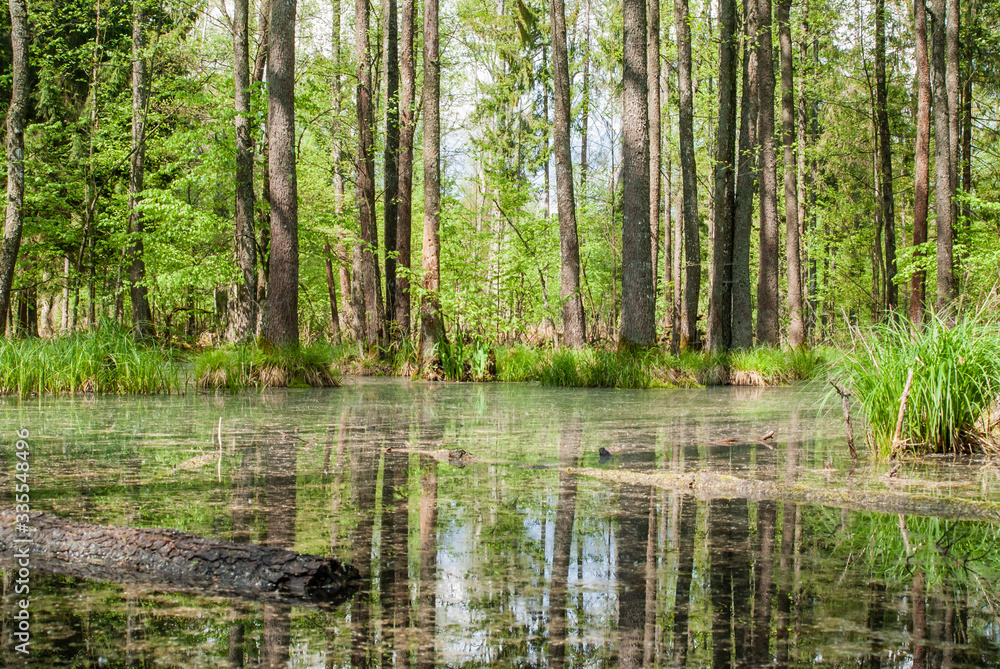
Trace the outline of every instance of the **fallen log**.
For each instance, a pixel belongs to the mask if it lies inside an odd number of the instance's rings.
[[[783,483],[775,481],[746,479],[707,471],[677,473],[663,470],[641,472],[619,469],[574,469],[568,470],[575,474],[613,482],[651,486],[688,493],[701,499],[732,498],[760,501],[769,500],[818,505],[858,511],[925,516],[961,520],[1000,522],[1000,504],[984,501],[932,497],[927,495],[887,491],[816,489],[802,483]]]
[[[28,544],[30,569],[34,571],[144,586],[163,591],[239,597],[256,601],[276,601],[296,605],[338,605],[354,592],[359,574],[355,567],[333,559],[262,546],[210,539],[176,530],[92,525],[42,513],[28,513],[28,522],[19,525],[14,511],[0,509],[0,566],[9,568],[17,564],[15,549]]]

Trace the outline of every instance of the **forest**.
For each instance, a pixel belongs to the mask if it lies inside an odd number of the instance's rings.
[[[561,1],[381,3],[165,3],[13,1],[4,28],[0,98],[6,106],[8,203],[0,267],[2,327],[16,335],[54,337],[117,320],[143,340],[238,342],[258,337],[276,344],[354,339],[365,351],[390,350],[411,341],[427,356],[445,338],[569,346],[599,344],[721,351],[761,345],[797,347],[844,340],[848,327],[905,318],[912,322],[989,304],[998,272],[997,91],[998,8],[982,0],[897,3],[828,0],[689,3]]]

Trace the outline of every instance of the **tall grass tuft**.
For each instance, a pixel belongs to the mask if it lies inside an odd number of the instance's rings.
[[[876,328],[867,334],[855,333],[853,351],[845,355],[838,366],[867,418],[869,442],[875,452],[885,458],[892,453],[896,423],[909,370],[913,369],[913,378],[901,431],[902,446],[916,452],[964,452],[994,448],[996,444],[989,414],[1000,396],[1000,334],[995,323],[986,323],[965,316],[952,327],[933,316],[922,332],[910,333],[909,323],[894,323]]]
[[[105,321],[97,330],[54,339],[0,339],[0,394],[27,395],[68,392],[84,392],[118,394],[140,394],[167,393],[179,390],[178,370],[171,360],[173,352],[157,345],[136,343],[131,333],[111,321]]]
[[[194,357],[194,374],[198,387],[204,389],[224,389],[236,391],[251,387],[330,387],[338,385],[333,363],[339,352],[324,344],[287,348],[268,348],[254,344],[244,344],[207,350]]]

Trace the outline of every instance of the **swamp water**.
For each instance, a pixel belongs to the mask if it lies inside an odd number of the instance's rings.
[[[2,401],[3,446],[0,450],[0,507],[12,507],[15,428],[30,430],[32,509],[91,523],[175,528],[207,537],[264,544],[335,557],[356,565],[367,578],[349,602],[327,610],[157,590],[32,573],[30,666],[128,667],[743,666],[1000,667],[1000,520],[965,520],[861,511],[768,499],[699,499],[676,490],[600,478],[600,471],[708,471],[800,489],[895,493],[992,503],[1000,502],[1000,472],[996,462],[937,458],[905,464],[893,480],[881,478],[889,466],[865,463],[850,472],[837,401],[821,406],[827,390],[818,386],[754,389],[616,391],[544,388],[528,384],[431,384],[392,379],[348,379],[340,389],[270,391],[258,394],[124,398],[79,396]],[[11,572],[3,572],[0,664],[23,667],[11,636],[17,604]],[[472,455],[457,461],[447,453],[458,448]],[[775,437],[765,445],[754,441],[773,429]]]

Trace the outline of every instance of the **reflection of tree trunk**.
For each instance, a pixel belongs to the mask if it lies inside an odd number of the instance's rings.
[[[293,549],[294,545],[296,518],[296,476],[297,454],[295,442],[290,439],[282,439],[268,443],[265,458],[265,486],[268,507],[266,545],[273,548]],[[289,660],[290,626],[290,607],[285,605],[268,605],[263,606],[263,644],[262,665],[268,667],[285,667]]]
[[[420,534],[420,575],[418,601],[417,624],[420,635],[417,654],[418,668],[435,667],[436,607],[437,552],[437,462],[429,456],[422,456],[422,466],[425,470],[421,483],[422,493],[419,508]]]
[[[577,490],[577,477],[572,473],[559,472],[559,489],[554,532],[552,573],[549,597],[549,665],[555,669],[561,669],[565,663],[567,586]],[[582,427],[579,415],[573,415],[563,426],[559,446],[560,465],[564,467],[574,467],[579,459]]]
[[[753,650],[754,661],[759,664],[766,664],[770,657],[769,649],[773,576],[773,550],[777,509],[776,503],[771,501],[758,502],[757,519],[757,529],[760,542],[757,554],[757,564],[755,570],[755,584]]]
[[[409,616],[403,603],[408,603],[408,584],[407,557],[408,535],[408,500],[405,496],[408,476],[408,454],[390,451],[385,454],[383,481],[381,545],[380,550],[380,600],[382,605],[384,635],[382,667],[392,666],[393,649],[396,654],[396,666],[407,666],[407,654],[405,644],[405,631]]]
[[[373,542],[375,495],[377,480],[378,454],[375,450],[365,447],[359,447],[351,450],[351,488],[353,497],[358,510],[358,523],[352,536],[351,551],[355,564],[363,578],[370,578]],[[373,659],[369,654],[371,630],[371,592],[363,590],[354,597],[351,609],[352,636],[351,667],[365,667],[372,666]]]

